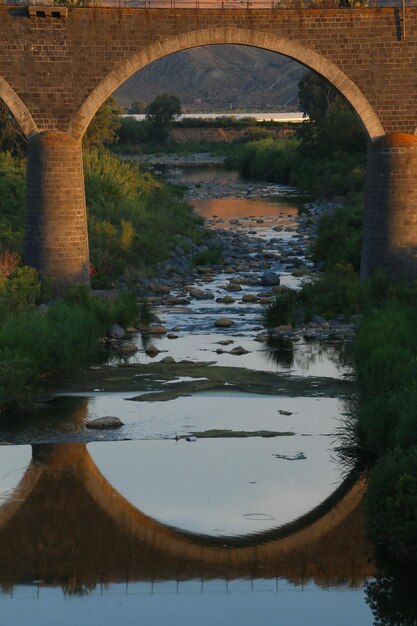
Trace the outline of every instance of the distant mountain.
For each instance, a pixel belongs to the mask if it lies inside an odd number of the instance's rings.
[[[191,111],[231,110],[235,108],[248,109],[275,109],[294,110],[298,108],[297,85],[306,70],[301,64],[276,53],[245,46],[233,45],[212,45],[192,49],[176,53],[152,63],[135,74],[116,91],[115,96],[122,106],[129,106],[132,102],[141,100],[148,104],[158,93],[165,92],[175,95],[180,99],[184,110]]]

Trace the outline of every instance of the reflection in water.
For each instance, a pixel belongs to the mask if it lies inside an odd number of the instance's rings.
[[[216,227],[236,229],[237,226],[256,227],[258,230],[263,227],[255,220],[250,218],[275,218],[277,224],[283,228],[290,227],[295,230],[297,226],[296,221],[287,219],[289,216],[293,218],[298,215],[298,210],[293,201],[281,200],[274,201],[271,199],[268,200],[227,197],[221,199],[213,198],[193,200],[193,204],[201,216],[208,219],[221,215],[221,220],[240,219],[243,221],[238,224],[230,224],[223,222],[215,222],[211,225]],[[268,221],[268,226],[271,227],[271,221]]]
[[[369,560],[370,552],[364,537],[364,518],[361,505],[363,485],[346,483],[324,504],[301,521],[280,530],[234,539],[223,537],[213,538],[181,532],[160,524],[133,506],[106,481],[82,444],[65,444],[52,446],[33,446],[33,459],[20,486],[8,503],[0,507],[0,583],[4,589],[36,580],[63,587],[66,593],[82,595],[93,589],[96,584],[122,581],[214,579],[271,578],[284,577],[296,584],[304,583],[311,579],[325,587],[348,579],[357,584],[374,572]],[[137,478],[146,481],[146,476]]]
[[[264,351],[264,356],[276,364],[285,369],[290,369],[293,367],[295,359],[294,348],[294,344],[292,340],[284,337],[269,337],[266,345],[268,349]]]
[[[239,175],[237,170],[228,170],[223,167],[212,165],[213,166],[201,167],[195,167],[182,169],[180,172],[176,172],[176,176],[180,177],[182,182],[197,184],[205,183],[225,185],[238,181]]]
[[[320,341],[314,341],[294,343],[292,339],[288,337],[278,336],[268,336],[265,348],[260,353],[265,360],[269,361],[285,370],[293,369],[295,374],[299,375],[312,374],[314,366],[319,366],[317,369],[322,375],[336,376],[343,372],[348,372],[347,368],[349,361],[346,357],[343,346],[338,344],[330,345]]]
[[[401,563],[383,563],[384,575],[368,582],[365,587],[366,601],[373,613],[375,626],[415,626],[417,622],[417,597],[416,593],[417,565]]]

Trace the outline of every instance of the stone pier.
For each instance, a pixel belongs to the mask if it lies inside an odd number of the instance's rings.
[[[28,144],[27,179],[27,207],[24,261],[39,271],[42,277],[52,278],[56,287],[68,284],[90,284],[88,242],[82,154],[82,144],[63,132],[52,131],[40,133],[30,138]]]
[[[379,139],[369,146],[368,156],[366,202],[361,263],[361,279],[369,278],[378,268],[391,276],[410,278],[417,276],[417,136],[403,133],[391,133]]]

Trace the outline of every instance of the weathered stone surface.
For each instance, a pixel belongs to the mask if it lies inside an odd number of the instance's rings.
[[[232,296],[226,295],[226,296],[218,298],[216,298],[216,302],[227,304],[230,304],[235,302],[235,300]]]
[[[125,330],[118,324],[113,324],[111,328],[110,329],[109,334],[110,338],[116,339],[120,339],[124,337],[125,335]]]
[[[159,325],[156,325],[149,327],[148,332],[151,334],[159,335],[164,334],[166,334],[168,331],[166,327],[161,324],[157,324]]]
[[[405,37],[396,7],[344,9],[306,8],[211,10],[201,8],[197,11],[179,8],[145,9],[94,7],[59,7],[55,15],[22,7],[13,11],[6,5],[0,7],[0,97],[8,106],[28,138],[27,215],[25,261],[60,283],[89,283],[89,266],[81,140],[96,111],[115,89],[137,71],[157,59],[180,50],[217,43],[249,45],[274,51],[295,59],[328,79],[352,105],[374,145],[369,158],[368,194],[362,272],[365,277],[381,266],[391,273],[416,274],[417,230],[413,209],[416,205],[416,148],[407,139],[378,145],[377,139],[397,130],[411,138],[417,127],[417,81],[413,80],[417,63],[416,33],[412,26]],[[417,18],[417,7],[407,6],[407,24],[413,25]]]
[[[153,358],[159,354],[160,352],[160,350],[153,345],[152,344],[146,348],[145,353],[152,358]]]
[[[247,350],[241,346],[237,346],[228,352],[230,354],[238,356],[248,354],[250,351]]]
[[[246,294],[242,296],[242,302],[247,303],[253,303],[257,302],[258,299],[256,295],[254,294]]]
[[[53,278],[56,288],[70,283],[90,285],[87,226],[82,155],[82,145],[66,134],[54,131],[41,133],[30,138],[28,142],[27,173],[27,202],[24,259],[25,263],[34,267],[46,278]]]
[[[137,352],[138,350],[138,346],[132,342],[128,342],[126,341],[115,346],[115,350],[117,351],[120,356],[127,357],[131,356]]]
[[[229,327],[233,325],[234,323],[233,321],[228,318],[221,318],[215,321],[215,326],[221,328]]]
[[[262,275],[261,280],[261,284],[264,286],[275,286],[280,284],[280,280],[279,276],[275,272],[269,271],[267,271]]]
[[[404,275],[412,277],[417,275],[416,259],[417,255],[417,221],[416,217],[417,195],[417,136],[394,133],[377,142],[369,148],[368,157],[366,203],[364,218],[364,232],[361,263],[361,277],[366,278],[372,275],[375,270],[382,267],[386,273],[392,276]]]
[[[118,417],[110,416],[105,416],[103,417],[94,419],[86,423],[86,427],[89,429],[95,429],[99,430],[108,429],[113,429],[122,427],[125,424]]]

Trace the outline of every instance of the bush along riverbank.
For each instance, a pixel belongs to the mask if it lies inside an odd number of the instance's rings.
[[[88,288],[71,288],[60,298],[53,300],[47,286],[41,284],[34,269],[20,265],[16,256],[3,253],[0,257],[0,307],[2,322],[0,329],[0,411],[6,408],[17,409],[29,406],[35,401],[41,389],[58,381],[63,372],[106,360],[108,356],[104,339],[115,324],[125,325],[137,323],[138,313],[136,298],[130,294],[125,293],[112,300],[96,297],[90,294]]]
[[[209,236],[189,204],[183,200],[182,188],[163,183],[136,163],[129,163],[102,149],[87,150],[84,161],[89,235],[90,239],[92,284],[95,289],[119,288],[122,293],[115,301],[104,300],[75,289],[56,299],[50,285],[41,283],[35,271],[22,265],[20,260],[23,243],[25,203],[25,160],[23,156],[0,152],[0,307],[2,315],[0,334],[0,410],[6,407],[18,408],[33,402],[43,385],[56,382],[63,370],[83,367],[109,357],[100,340],[107,335],[113,324],[138,326],[136,295],[128,295],[129,290],[135,291],[140,276],[152,276],[158,263],[169,257],[180,246],[183,258],[198,253]]]
[[[312,246],[312,259],[323,270],[317,278],[304,286],[299,293],[281,294],[264,311],[264,325],[295,324],[300,319],[320,315],[324,320],[339,316],[360,322],[352,353],[357,379],[358,397],[341,430],[341,452],[345,460],[359,472],[367,471],[369,478],[366,500],[370,535],[379,552],[395,560],[417,562],[417,281],[390,280],[380,273],[361,283],[358,277],[362,218],[363,147],[357,150],[360,145],[356,131],[346,138],[345,130],[351,127],[350,118],[336,100],[334,107],[320,109],[321,97],[311,97],[310,108],[313,124],[304,128],[296,141],[292,139],[278,145],[269,139],[243,146],[240,158],[240,170],[256,178],[263,168],[273,173],[273,180],[295,184],[310,191],[315,197],[330,198],[344,194],[346,206],[320,214],[315,241]],[[334,121],[345,119],[346,125],[340,125],[338,150],[330,148],[336,141],[336,133],[330,133]],[[318,148],[314,162],[309,148],[318,141],[329,150],[325,158]],[[349,150],[343,150],[352,142]]]
[[[119,280],[127,281],[136,275],[151,275],[157,262],[167,259],[175,247],[182,243],[196,252],[209,236],[202,226],[202,220],[195,215],[190,204],[184,200],[182,187],[164,183],[144,168],[141,164],[123,161],[113,154],[103,149],[93,149],[85,153],[84,164],[88,225],[93,288],[110,288],[116,286]],[[0,251],[22,253],[24,226],[25,198],[25,159],[0,152]]]

